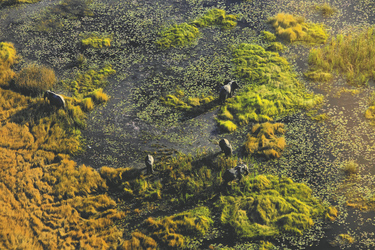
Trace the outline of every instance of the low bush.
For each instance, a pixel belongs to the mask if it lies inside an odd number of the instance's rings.
[[[1,42],[0,45],[0,87],[9,87],[9,84],[10,80],[17,74],[10,68],[18,61],[19,57],[13,44],[11,43],[5,42]]]
[[[28,66],[24,68],[19,72],[16,75],[14,79],[14,88],[18,91],[26,95],[34,96],[34,97],[39,95],[43,93],[47,90],[50,90],[56,82],[56,77],[53,69],[45,66],[39,66],[34,64]]]

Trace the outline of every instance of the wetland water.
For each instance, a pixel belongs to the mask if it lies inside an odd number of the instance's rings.
[[[242,42],[259,41],[259,31],[270,28],[265,22],[266,18],[281,12],[295,13],[304,16],[312,21],[325,23],[333,34],[345,32],[352,27],[374,25],[373,9],[368,1],[331,1],[332,5],[337,7],[338,13],[332,18],[324,18],[313,10],[314,1],[242,1],[162,1],[132,1],[128,9],[118,1],[109,1],[93,8],[97,18],[87,17],[71,21],[72,28],[70,37],[62,38],[61,44],[68,44],[81,33],[88,31],[114,32],[114,50],[108,49],[98,52],[86,50],[92,63],[97,64],[104,60],[112,64],[118,73],[109,79],[109,83],[104,90],[112,98],[103,106],[98,107],[88,115],[87,128],[82,132],[85,143],[85,153],[74,158],[76,162],[99,169],[103,166],[116,167],[144,167],[143,160],[146,152],[156,152],[156,160],[160,159],[157,154],[168,155],[178,152],[194,154],[200,147],[219,153],[218,141],[225,136],[230,140],[237,156],[242,157],[241,147],[252,124],[246,126],[231,134],[226,134],[220,131],[215,120],[219,107],[194,116],[161,106],[158,98],[174,90],[177,84],[193,92],[218,92],[221,79],[232,75],[228,46]],[[284,175],[311,186],[317,196],[340,207],[340,215],[334,223],[318,224],[306,234],[306,238],[291,241],[280,239],[280,246],[285,245],[293,249],[373,249],[374,212],[363,212],[345,207],[344,197],[336,197],[332,191],[344,177],[340,171],[342,161],[353,160],[360,165],[360,174],[370,179],[375,172],[374,162],[375,152],[375,129],[365,119],[363,115],[374,87],[363,88],[359,94],[341,93],[343,87],[349,88],[342,79],[338,78],[329,86],[317,86],[313,83],[305,82],[309,90],[324,95],[325,101],[318,113],[326,113],[329,118],[319,123],[311,120],[304,112],[281,118],[279,122],[285,122],[287,147],[282,157],[277,161],[259,161],[261,172]],[[35,4],[2,11],[1,26],[0,40],[14,42],[20,49],[25,61],[33,59],[53,66],[61,78],[73,73],[77,69],[69,69],[69,63],[81,46],[74,44],[68,50],[52,39],[42,43],[35,37],[31,39],[26,31],[32,21],[28,18],[56,2],[42,1]],[[192,47],[167,51],[158,51],[152,42],[157,33],[151,28],[175,22],[183,22],[203,12],[202,8],[212,7],[224,8],[229,12],[242,14],[238,27],[233,32],[223,31],[218,28],[204,29],[201,39]],[[304,82],[303,74],[307,69],[309,47],[301,45],[292,45],[283,54],[291,63]],[[329,242],[339,235],[348,233],[355,236],[356,241],[354,245],[333,247]]]

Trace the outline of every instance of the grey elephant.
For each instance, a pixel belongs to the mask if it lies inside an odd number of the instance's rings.
[[[236,180],[241,180],[243,175],[248,175],[249,173],[249,169],[247,165],[245,164],[240,164],[235,167],[227,170],[225,171],[223,177],[225,184],[227,184],[231,181]]]
[[[151,155],[148,154],[145,158],[145,162],[147,173],[148,174],[152,174],[154,173],[153,169],[154,159]]]
[[[225,154],[226,158],[227,157],[232,155],[232,147],[228,140],[226,139],[222,139],[219,141],[219,145],[221,149]]]
[[[64,98],[60,95],[53,92],[49,90],[47,90],[44,95],[44,99],[48,98],[50,105],[55,106],[58,108],[62,108],[61,107],[65,109],[65,102]]]
[[[219,100],[220,104],[223,104],[227,98],[229,98],[233,96],[235,90],[239,88],[239,85],[233,80],[230,81],[230,82],[221,87],[219,95]]]

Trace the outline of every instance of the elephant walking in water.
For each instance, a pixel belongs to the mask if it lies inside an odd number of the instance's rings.
[[[148,174],[152,174],[154,173],[153,169],[154,159],[151,155],[148,154],[145,158],[145,162],[147,173]]]
[[[247,165],[245,164],[240,164],[235,167],[231,169],[226,170],[224,173],[223,177],[225,184],[227,184],[231,181],[236,180],[241,180],[243,175],[247,175],[249,174],[249,170]]]
[[[220,104],[223,104],[227,98],[231,98],[234,93],[234,91],[240,86],[233,80],[221,87],[219,95],[219,98]]]
[[[219,141],[219,145],[221,149],[225,154],[226,158],[227,157],[232,155],[232,147],[228,140],[226,139],[222,139]]]
[[[47,90],[44,95],[44,99],[48,98],[50,105],[55,106],[58,108],[62,108],[61,107],[65,109],[65,101],[63,97],[62,96],[55,93],[49,90]]]

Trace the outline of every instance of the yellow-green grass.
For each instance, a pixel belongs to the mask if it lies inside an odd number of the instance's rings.
[[[184,111],[191,111],[196,110],[205,105],[207,105],[214,101],[216,99],[211,95],[203,95],[196,97],[187,97],[184,92],[178,89],[177,89],[174,94],[170,94],[165,96],[166,97],[161,97],[161,101],[166,105],[177,108],[178,109]]]
[[[237,185],[232,185],[228,195],[222,195],[216,204],[220,212],[220,220],[222,224],[230,227],[234,234],[239,239],[253,239],[278,236],[285,233],[290,234],[302,235],[304,231],[308,229],[314,224],[314,220],[324,218],[327,208],[317,199],[312,196],[312,192],[310,188],[304,184],[300,183],[294,183],[291,179],[268,175],[259,175],[255,177],[251,176],[246,177]]]
[[[332,38],[326,46],[319,48],[314,48],[310,50],[309,59],[309,70],[305,75],[313,80],[322,81],[329,81],[332,77],[333,72],[343,75],[346,79],[348,83],[354,86],[360,86],[367,85],[369,80],[374,79],[374,73],[375,61],[374,57],[375,53],[375,36],[373,28],[368,28],[359,33],[344,35],[338,35],[334,38]]]
[[[258,45],[242,43],[233,52],[234,57],[235,73],[244,82],[243,86],[233,98],[229,98],[221,108],[218,115],[217,120],[221,128],[229,132],[235,130],[237,126],[248,124],[250,122],[262,122],[271,121],[276,117],[288,114],[297,110],[311,108],[322,102],[323,98],[322,96],[309,93],[301,83],[297,80],[297,76],[291,71],[288,61],[275,52],[266,51],[264,48]]]
[[[199,32],[198,28],[195,27],[186,23],[181,23],[183,24],[177,24],[172,26],[165,29],[161,32],[160,37],[156,42],[160,47],[162,49],[167,49],[171,47],[181,47],[193,44],[199,37],[200,32]]]
[[[276,41],[276,35],[268,31],[262,31],[263,39],[269,42],[273,42]]]
[[[279,52],[277,51],[282,51],[286,49],[286,48],[282,43],[278,42],[273,42],[266,48],[269,50]]]
[[[337,12],[337,9],[326,3],[318,5],[315,6],[315,10],[316,10],[322,13],[323,16],[328,17],[332,16],[333,15]]]
[[[83,37],[81,41],[82,45],[88,47],[97,48],[110,47],[112,39],[109,37],[99,35],[95,34],[86,34],[81,36]]]
[[[51,89],[56,82],[56,77],[53,69],[45,66],[40,66],[33,64],[21,69],[21,71],[17,73],[14,79],[14,88],[18,91],[26,95],[36,96],[41,94],[47,90]]]
[[[107,77],[111,75],[116,73],[116,72],[111,65],[107,65],[101,69],[97,71],[93,69],[91,69],[83,73],[78,73],[74,80],[68,81],[63,81],[63,84],[68,87],[69,91],[71,91],[74,95],[74,96],[82,98],[84,96],[92,96],[95,101],[102,102],[108,100],[108,97],[103,96],[102,90],[99,90],[107,85]]]
[[[284,13],[278,13],[275,17],[269,18],[268,22],[272,25],[275,30],[276,35],[280,37],[288,42],[292,43],[297,41],[309,44],[324,44],[328,38],[328,34],[324,25],[322,24],[306,23],[304,17],[299,17]]]
[[[9,81],[17,74],[12,70],[12,66],[18,61],[19,57],[13,44],[11,43],[5,42],[1,42],[0,45],[0,87],[8,87],[9,85]]]
[[[191,24],[196,26],[199,27],[218,26],[224,29],[229,29],[234,28],[237,24],[237,17],[234,15],[227,15],[225,10],[219,9],[212,9],[208,11],[203,15],[203,16],[193,21]]]
[[[258,155],[266,157],[268,159],[272,159],[279,158],[286,145],[285,138],[281,136],[285,133],[284,128],[284,124],[280,123],[276,123],[272,124],[272,123],[267,122],[260,124],[255,124],[252,129],[250,134],[247,135],[247,139],[244,144],[245,152],[250,155]]]

